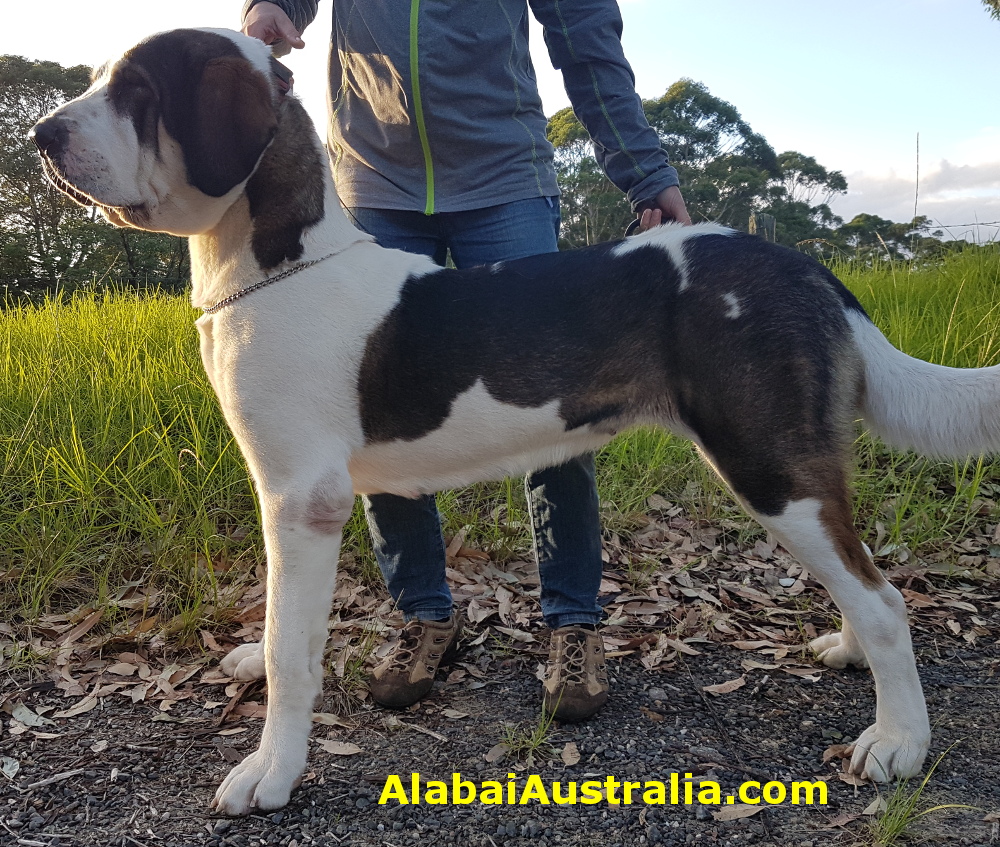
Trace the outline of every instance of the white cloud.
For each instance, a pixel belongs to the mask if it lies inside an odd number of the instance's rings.
[[[913,217],[915,198],[917,215],[928,215],[935,227],[944,229],[949,237],[995,240],[1000,236],[1000,176],[1000,162],[995,159],[997,150],[993,149],[994,160],[974,164],[954,165],[944,160],[921,174],[919,197],[915,197],[915,180],[913,175],[900,176],[894,171],[883,173],[856,172],[847,175],[849,190],[847,195],[836,199],[830,204],[834,212],[847,220],[860,213],[874,214],[895,221],[908,221]]]
[[[921,188],[927,190],[931,193],[962,192],[970,196],[986,196],[995,195],[1000,187],[1000,160],[971,165],[954,165],[946,160],[942,160],[936,170],[928,174],[926,178],[921,180]]]

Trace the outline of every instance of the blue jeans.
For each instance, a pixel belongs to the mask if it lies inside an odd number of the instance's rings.
[[[541,605],[546,624],[554,629],[568,624],[597,624],[603,614],[597,600],[602,571],[599,511],[593,455],[585,454],[559,466],[527,475],[526,486],[541,585]],[[457,268],[505,261],[558,250],[559,212],[557,198],[537,198],[472,211],[435,214],[353,207],[346,210],[357,226],[373,235],[382,246],[428,255],[443,266],[449,249]],[[375,553],[389,592],[407,619],[443,619],[451,616],[453,603],[445,575],[446,559],[439,515],[433,495],[410,499],[384,493],[363,498]]]

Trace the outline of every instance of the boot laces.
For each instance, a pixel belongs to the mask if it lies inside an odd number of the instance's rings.
[[[424,632],[424,625],[418,620],[413,620],[406,625],[400,639],[392,656],[389,670],[407,671],[415,658]]]
[[[566,639],[565,646],[562,652],[563,664],[567,684],[581,684],[585,683],[587,654],[586,645],[586,639],[580,639],[575,636],[571,636]]]

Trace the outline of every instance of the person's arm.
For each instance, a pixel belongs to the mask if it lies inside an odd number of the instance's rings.
[[[245,34],[259,39],[267,44],[283,41],[291,48],[300,49],[306,45],[300,35],[316,16],[318,0],[275,0],[271,2],[264,0],[246,0],[243,7],[242,17],[243,23],[242,30]]]
[[[616,0],[529,0],[533,13],[543,26],[546,44],[553,65],[562,72],[565,87],[577,116],[593,140],[596,159],[611,181],[625,193],[634,210],[643,210],[643,230],[665,219],[691,223],[680,192],[676,170],[670,165],[657,135],[645,118],[631,69],[623,53],[621,42],[622,21]]]

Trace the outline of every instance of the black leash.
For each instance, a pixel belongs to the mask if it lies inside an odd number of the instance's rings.
[[[635,210],[638,216],[625,228],[624,236],[628,237],[636,233],[641,224],[641,214],[648,209],[653,209],[656,205],[654,201],[644,201],[637,206]]]
[[[280,62],[272,55],[270,58],[271,71],[275,78],[280,92],[283,96],[292,90],[293,82],[293,72],[286,66]]]

